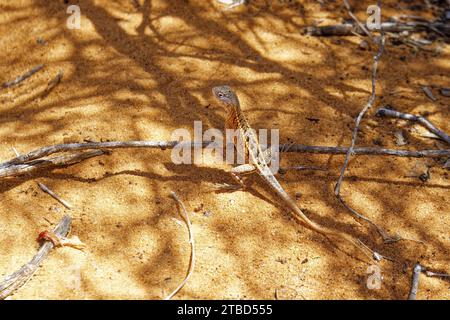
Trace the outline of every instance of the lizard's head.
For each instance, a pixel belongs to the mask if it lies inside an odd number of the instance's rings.
[[[226,85],[222,85],[224,86],[219,86],[213,87],[212,91],[215,97],[221,104],[227,108],[231,107],[235,107],[239,106],[239,101],[236,95],[230,87]]]

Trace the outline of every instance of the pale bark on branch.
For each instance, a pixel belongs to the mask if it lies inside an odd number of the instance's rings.
[[[446,133],[439,129],[432,123],[424,117],[416,115],[405,113],[400,112],[388,107],[384,107],[377,110],[376,115],[382,117],[389,117],[401,119],[419,123],[425,127],[431,132],[443,140],[450,145],[450,136],[446,134]]]
[[[78,143],[60,144],[37,149],[25,154],[20,155],[10,160],[0,163],[0,178],[15,176],[27,173],[31,173],[40,169],[50,168],[70,165],[93,157],[100,156],[108,152],[109,149],[144,148],[171,149],[177,147],[188,148],[214,146],[214,142],[209,141],[196,143],[172,141],[114,141],[112,142],[96,142]],[[415,151],[378,148],[368,147],[358,147],[353,149],[352,155],[372,155],[385,156],[414,157],[418,158],[425,157],[433,158],[446,157],[450,157],[450,149],[442,150],[421,150]],[[349,148],[343,147],[319,146],[309,146],[298,144],[281,144],[279,147],[280,152],[293,152],[319,154],[347,154]],[[82,151],[89,150],[85,152],[79,152],[72,154],[67,154],[50,158],[45,158],[56,153],[65,152]]]
[[[0,283],[0,299],[4,299],[12,294],[26,283],[33,275],[35,273],[42,262],[47,256],[50,251],[55,245],[49,241],[45,241],[40,247],[36,255],[26,264],[22,266],[19,270],[8,276]],[[70,216],[65,215],[59,223],[54,230],[55,234],[61,237],[66,237],[70,229],[71,224],[71,220]]]
[[[372,30],[375,31],[380,31],[394,33],[399,33],[405,31],[414,32],[427,31],[431,30],[447,36],[450,36],[450,23],[436,22],[384,22],[380,24],[380,30]],[[306,34],[314,36],[350,36],[356,34],[364,35],[366,34],[361,27],[354,23],[346,23],[327,26],[310,26],[305,28]]]

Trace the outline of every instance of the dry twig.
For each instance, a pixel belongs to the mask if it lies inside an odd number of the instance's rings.
[[[54,87],[60,83],[64,73],[63,72],[62,70],[59,70],[56,76],[49,81],[46,89],[45,90],[47,93],[51,91]]]
[[[382,22],[380,25],[380,31],[391,33],[412,32],[420,32],[428,30],[431,30],[441,35],[450,36],[450,23],[434,22]],[[356,34],[363,35],[367,33],[357,24],[349,23],[345,23],[343,24],[325,26],[308,26],[305,30],[308,35],[315,36],[348,36]]]
[[[352,137],[351,144],[346,154],[344,164],[341,170],[340,176],[336,184],[335,189],[335,195],[339,196],[340,191],[340,187],[351,156],[353,154],[361,121],[366,112],[371,108],[375,100],[376,96],[376,80],[377,74],[378,62],[381,57],[383,51],[384,45],[384,38],[382,38],[379,48],[378,53],[374,56],[374,60],[372,70],[372,92],[370,97],[366,105],[363,109],[359,114],[356,120],[355,126]]]
[[[421,88],[424,93],[430,100],[434,102],[435,101],[437,100],[435,96],[433,94],[431,90],[428,86],[421,86]]]
[[[410,292],[408,298],[408,300],[416,300],[417,290],[418,292],[419,278],[420,274],[423,270],[423,267],[418,263],[414,266],[413,273],[411,287]]]
[[[373,36],[372,36],[371,32],[367,29],[365,25],[359,21],[359,20],[353,13],[349,4],[347,0],[343,0],[344,5],[346,8],[348,12],[348,13],[355,22],[364,33],[374,42]],[[381,7],[379,2],[377,6]]]
[[[369,219],[350,207],[342,198],[340,194],[340,189],[351,155],[353,155],[361,121],[365,114],[372,106],[376,97],[376,82],[377,78],[378,64],[383,52],[385,43],[385,35],[382,33],[378,46],[378,52],[373,58],[372,72],[371,81],[372,85],[371,90],[371,94],[367,103],[357,117],[352,136],[351,144],[347,152],[342,169],[334,190],[335,194],[338,199],[352,214],[376,227],[377,230],[383,238],[385,242],[390,242],[399,240],[398,237],[390,237],[384,230]],[[358,24],[362,24],[357,19],[357,18],[351,15]],[[350,12],[347,1],[343,0],[347,8]],[[381,9],[381,1],[378,1],[378,5]]]
[[[12,149],[16,156],[16,157],[20,156],[20,154],[14,146],[13,145]]]
[[[8,82],[4,82],[2,85],[3,88],[8,88],[16,85],[20,83],[30,77],[37,72],[41,70],[44,66],[44,64],[40,64],[31,69],[25,73],[19,76],[13,80]]]
[[[428,277],[437,277],[450,278],[450,274],[442,273],[438,273],[430,271],[427,270],[425,273]]]
[[[188,213],[182,201],[178,197],[176,193],[172,191],[170,195],[178,204],[180,210],[180,214],[185,222],[189,233],[189,242],[191,246],[191,254],[189,263],[189,267],[186,275],[184,279],[176,289],[163,300],[169,300],[179,292],[187,282],[193,272],[195,263],[195,252],[194,237],[192,228]]]
[[[61,152],[79,151],[81,150],[98,149],[102,150],[107,149],[140,148],[155,148],[163,150],[178,147],[186,147],[191,148],[198,147],[215,146],[214,141],[207,141],[200,143],[196,143],[172,141],[115,141],[111,142],[97,142],[77,143],[61,144],[44,147],[34,150],[26,154],[23,154],[0,164],[0,170],[15,165],[29,163],[30,161]],[[368,147],[357,147],[353,149],[353,155],[370,155],[387,156],[410,157],[420,158],[424,157],[435,158],[450,156],[450,149],[446,149],[442,150],[436,149],[412,151],[397,149],[391,149]],[[350,149],[345,147],[323,146],[308,146],[300,144],[292,144],[280,144],[279,148],[280,152],[291,152],[321,154],[347,154]]]
[[[38,186],[39,186],[41,190],[48,194],[62,204],[68,209],[72,209],[73,208],[71,204],[64,200],[51,190],[45,185],[39,182],[38,181]]]
[[[12,294],[26,283],[32,276],[36,271],[42,262],[47,256],[50,251],[55,245],[51,242],[47,241],[40,246],[37,254],[28,263],[23,266],[17,271],[10,275],[5,278],[3,282],[0,283],[0,299],[4,299],[8,296]],[[70,216],[65,215],[53,231],[59,236],[66,237],[70,229],[71,224],[71,220]]]
[[[192,148],[197,147],[205,147],[209,145],[214,146],[214,142],[209,141],[200,143],[196,143],[172,141],[117,141],[113,142],[94,142],[80,143],[60,144],[41,148],[32,151],[26,154],[19,155],[11,160],[0,163],[0,178],[15,176],[36,171],[43,168],[69,165],[93,157],[102,155],[108,152],[104,149],[131,148],[156,148],[164,150],[173,148],[177,146]],[[373,155],[388,156],[411,157],[446,157],[450,156],[450,149],[442,150],[422,150],[416,151],[400,150],[366,147],[353,148],[353,155]],[[281,144],[279,147],[280,152],[294,152],[320,154],[348,154],[349,148],[342,147],[308,146],[297,144]],[[62,152],[80,151],[82,150],[92,150],[87,152],[42,159],[41,158],[57,153]]]
[[[23,174],[28,173],[34,172],[41,169],[54,167],[61,166],[66,166],[74,164],[82,161],[86,159],[94,157],[105,154],[107,151],[99,150],[92,150],[68,155],[64,155],[52,158],[44,159],[37,159],[27,162],[19,163],[12,165],[0,165],[0,178],[15,176]]]
[[[444,132],[434,126],[430,121],[425,118],[421,116],[417,116],[412,114],[404,113],[397,111],[387,107],[383,107],[376,110],[376,115],[382,117],[389,117],[401,119],[419,123],[425,127],[431,132],[443,140],[450,145],[450,136]]]

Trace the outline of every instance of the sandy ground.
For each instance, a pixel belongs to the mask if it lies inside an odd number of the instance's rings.
[[[173,165],[170,150],[115,150],[111,155],[95,158],[73,166],[0,181],[0,276],[9,275],[30,259],[39,247],[35,237],[40,231],[52,228],[65,213],[73,217],[72,232],[89,246],[85,253],[69,248],[54,250],[30,282],[11,298],[16,299],[159,299],[165,297],[184,277],[190,257],[188,234],[168,193],[176,191],[191,213],[197,249],[196,268],[190,280],[176,298],[199,299],[405,299],[409,290],[412,267],[416,261],[436,270],[450,272],[449,172],[442,168],[442,161],[405,158],[360,156],[353,158],[341,191],[346,201],[392,234],[425,242],[405,241],[385,245],[373,228],[352,218],[332,194],[343,160],[342,156],[283,154],[282,166],[309,165],[325,167],[327,171],[298,171],[279,176],[279,180],[291,195],[300,192],[299,205],[312,219],[328,227],[350,233],[397,262],[381,261],[381,289],[367,289],[367,263],[338,249],[324,237],[296,223],[285,208],[256,177],[250,192],[215,193],[213,183],[233,183],[223,164]],[[184,128],[193,133],[193,121],[202,121],[204,129],[223,127],[224,113],[213,100],[211,87],[226,83],[236,88],[248,118],[255,128],[280,128],[280,142],[292,141],[310,145],[348,145],[356,116],[370,95],[370,63],[373,52],[358,49],[359,37],[317,38],[302,35],[300,28],[314,23],[324,25],[342,21],[346,13],[335,1],[274,1],[269,8],[264,1],[252,1],[251,5],[228,11],[214,1],[83,0],[70,2],[81,7],[81,30],[69,30],[66,26],[68,4],[62,1],[20,0],[0,2],[0,82],[10,80],[41,62],[47,64],[44,69],[15,88],[0,90],[0,159],[13,158],[12,146],[22,153],[43,146],[67,142],[122,140],[169,140],[173,129]],[[425,115],[443,130],[450,132],[449,98],[439,95],[437,88],[449,85],[450,51],[448,46],[429,52],[388,44],[380,65],[376,107],[389,104],[401,111]],[[358,145],[397,148],[393,132],[403,128],[409,139],[405,149],[435,149],[444,144],[419,135],[424,130],[407,122],[376,118],[371,111],[363,123]],[[417,299],[449,299],[449,281],[423,276]],[[431,17],[432,11],[411,11],[411,2],[385,1],[384,18],[403,13]],[[76,206],[70,211],[38,189],[39,180]],[[64,80],[49,94],[42,93],[50,79],[63,68]],[[429,166],[431,177],[426,183],[408,175],[424,166]],[[423,94],[420,85],[428,85],[439,100],[432,102]],[[362,19],[367,5],[359,0],[355,10]]]

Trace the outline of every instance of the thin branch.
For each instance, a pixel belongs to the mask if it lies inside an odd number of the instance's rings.
[[[425,150],[413,151],[405,150],[391,149],[368,147],[357,147],[353,149],[353,155],[355,156],[370,155],[387,156],[410,157],[414,157],[418,158],[427,157],[433,158],[444,157],[448,156],[450,152],[450,149],[440,150]],[[297,144],[291,146],[289,150],[284,151],[287,152],[311,153],[316,154],[347,154],[350,148],[342,147],[312,146],[308,146]],[[280,152],[283,152],[281,149],[284,145],[280,145]]]
[[[411,287],[410,292],[408,298],[408,300],[416,300],[417,290],[418,292],[419,278],[420,274],[423,270],[422,266],[418,263],[414,266],[413,273]]]
[[[450,36],[450,23],[434,22],[421,23],[419,22],[408,22],[404,23],[400,22],[382,22],[380,25],[380,31],[392,33],[400,33],[405,31],[410,32],[420,32],[428,30],[431,30],[441,35]],[[350,36],[355,34],[364,35],[365,33],[359,26],[352,23],[345,23],[343,24],[325,26],[309,26],[305,28],[306,34],[313,36]]]
[[[184,279],[176,289],[163,300],[169,300],[180,291],[187,282],[193,272],[195,263],[195,253],[194,236],[191,224],[188,213],[182,201],[178,197],[176,193],[172,191],[170,195],[178,204],[180,210],[180,214],[185,222],[189,233],[189,242],[191,246],[191,254],[189,263],[189,267],[186,275]]]
[[[45,90],[46,93],[48,93],[56,86],[61,82],[63,75],[63,70],[59,70],[56,76],[49,81]]]
[[[373,58],[371,82],[371,94],[367,103],[358,116],[355,123],[355,127],[352,136],[351,144],[346,154],[343,166],[341,170],[340,175],[334,189],[335,194],[338,200],[356,217],[370,223],[371,225],[375,226],[385,242],[397,241],[399,238],[389,236],[382,228],[378,226],[368,218],[359,213],[348,205],[346,203],[342,198],[340,194],[340,188],[352,154],[354,153],[354,149],[357,139],[360,124],[365,114],[372,106],[376,98],[376,85],[378,66],[379,61],[383,53],[385,42],[385,35],[381,30],[381,36],[378,45],[378,50],[376,54]],[[381,11],[381,1],[378,0],[377,5]],[[344,0],[345,5],[350,12],[348,2]],[[376,43],[374,38],[372,38],[370,33],[368,33],[374,43]],[[354,17],[355,21],[360,24],[360,22]]]
[[[46,168],[71,165],[82,161],[86,159],[94,157],[105,154],[106,152],[102,150],[95,150],[91,151],[83,152],[69,155],[64,155],[52,158],[44,159],[39,159],[33,160],[29,162],[5,166],[0,166],[0,178],[15,176],[27,173],[35,172],[35,171]]]
[[[299,166],[280,167],[279,168],[277,173],[281,175],[283,175],[287,173],[289,171],[305,171],[309,170],[314,171],[328,171],[328,169],[315,166],[307,166],[301,165]]]
[[[346,8],[348,12],[351,17],[356,23],[363,32],[374,42],[373,36],[372,36],[371,32],[367,29],[365,25],[359,21],[359,19],[355,16],[351,10],[351,8],[347,0],[343,0],[344,5]]]
[[[382,117],[389,117],[401,119],[419,123],[425,127],[431,132],[443,140],[450,145],[450,136],[436,127],[428,120],[424,117],[406,113],[403,113],[386,107],[382,107],[376,111],[376,115]]]
[[[450,274],[442,273],[438,273],[430,271],[427,270],[425,273],[428,277],[437,277],[450,278]]]
[[[5,278],[3,282],[0,283],[0,299],[4,299],[8,296],[12,294],[26,283],[32,276],[36,271],[42,262],[47,256],[50,251],[54,246],[52,242],[46,241],[40,246],[37,254],[31,259],[31,261],[24,265],[17,271],[10,275]],[[67,236],[70,229],[71,224],[71,220],[70,216],[65,215],[59,223],[54,230],[56,234],[63,237]]]
[[[433,94],[429,87],[427,86],[421,86],[421,88],[424,93],[431,101],[435,102],[437,99]]]
[[[48,194],[62,204],[68,209],[72,209],[74,207],[66,201],[64,200],[51,190],[45,185],[39,182],[38,181],[38,185],[42,191]]]
[[[363,220],[367,222],[374,227],[381,236],[382,237],[384,242],[387,243],[393,243],[399,241],[403,239],[405,239],[398,235],[390,236],[384,229],[379,226],[374,222],[372,220],[361,214],[347,204],[341,196],[338,196],[338,199],[345,208],[358,218]]]
[[[13,164],[21,164],[59,152],[76,151],[92,149],[105,149],[128,148],[158,148],[163,150],[173,148],[181,143],[177,141],[164,141],[160,142],[156,141],[124,141],[126,142],[117,141],[115,142],[95,142],[79,143],[59,144],[41,148],[32,151],[26,154],[24,154],[9,161],[0,164],[0,168],[9,166]],[[200,144],[201,146],[210,144],[210,142]],[[188,144],[192,146],[198,146],[198,144]]]
[[[12,165],[28,163],[30,161],[61,152],[76,151],[94,149],[113,149],[136,148],[155,148],[163,150],[177,147],[184,148],[206,147],[210,145],[216,146],[213,141],[206,141],[201,143],[197,143],[172,141],[114,141],[110,142],[95,142],[79,143],[59,144],[40,148],[19,156],[7,161],[0,163],[0,169],[8,167]],[[442,150],[422,150],[416,151],[389,149],[368,147],[359,147],[353,149],[353,155],[373,155],[388,156],[411,157],[445,157],[450,155],[450,149]],[[280,152],[292,152],[322,154],[348,154],[349,148],[342,147],[320,146],[309,146],[298,144],[292,144],[280,144],[279,148]]]
[[[40,64],[31,69],[25,73],[19,76],[13,80],[8,82],[4,82],[2,85],[3,88],[8,88],[16,85],[20,83],[30,77],[37,72],[41,70],[44,66],[44,64]]]
[[[32,151],[26,154],[19,155],[11,160],[0,163],[0,178],[20,175],[26,173],[33,172],[43,168],[70,165],[92,157],[99,156],[107,153],[106,149],[131,148],[156,148],[164,150],[176,147],[187,148],[215,146],[214,142],[210,141],[199,143],[168,141],[117,141],[113,142],[92,142],[82,143],[60,144],[41,148]],[[388,156],[411,157],[429,157],[433,158],[450,156],[450,149],[442,150],[422,150],[416,151],[400,150],[365,147],[362,147],[353,149],[353,155],[373,155]],[[279,147],[280,152],[292,152],[322,154],[346,154],[349,149],[344,147],[308,146],[297,144],[281,144]],[[80,151],[81,150],[92,150],[89,152],[70,155],[65,155],[52,158],[41,158],[60,152]]]
[[[16,156],[16,157],[20,156],[20,154],[14,146],[13,145],[12,149]]]
[[[355,126],[352,137],[351,144],[346,154],[345,160],[338,180],[335,187],[335,195],[339,198],[341,184],[351,156],[353,154],[361,121],[366,112],[371,108],[375,100],[376,96],[376,83],[378,63],[380,59],[383,52],[385,42],[385,38],[382,37],[377,54],[374,56],[374,60],[372,70],[372,89],[370,97],[366,105],[359,114],[356,120]]]

